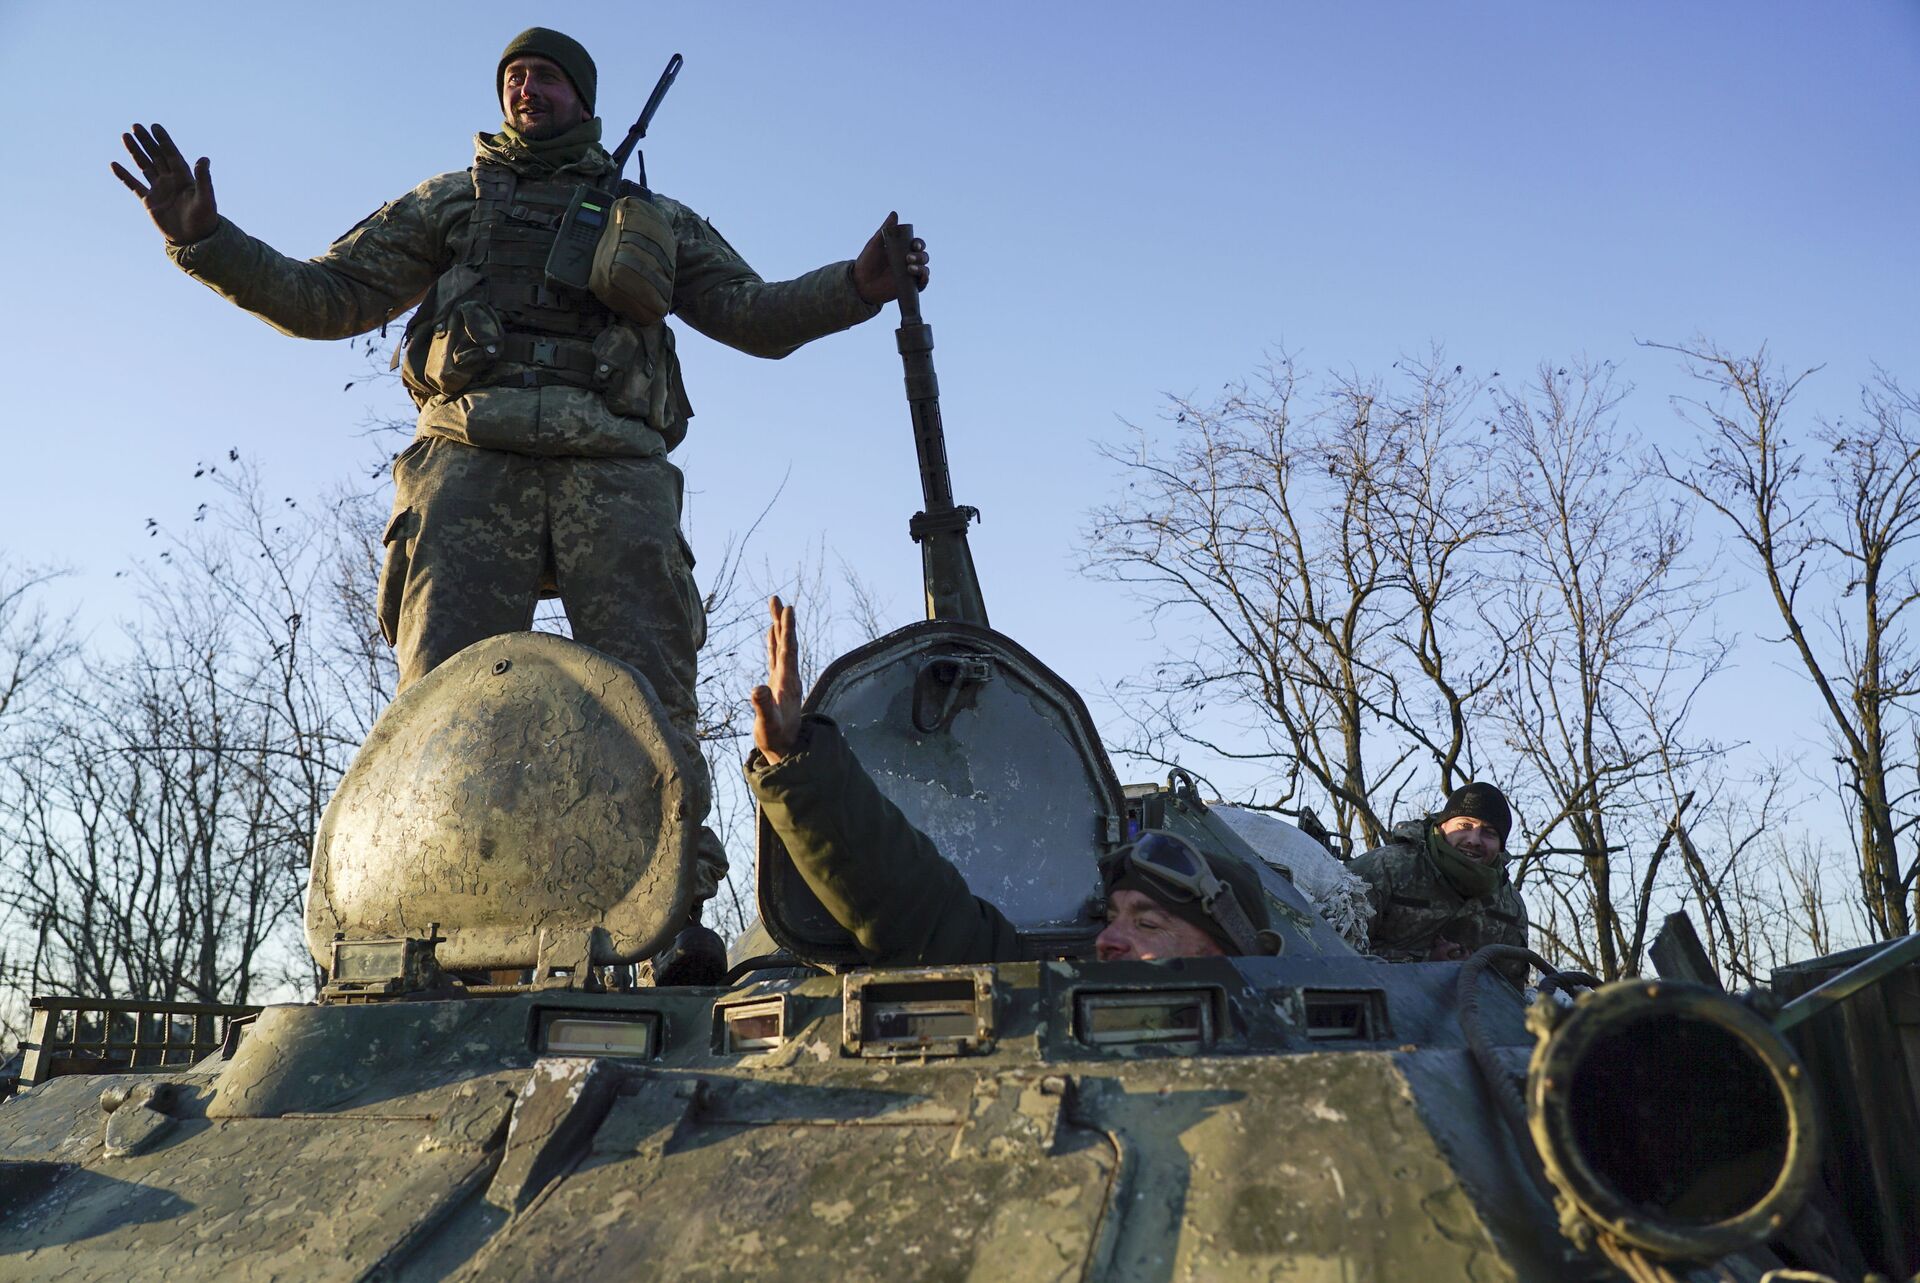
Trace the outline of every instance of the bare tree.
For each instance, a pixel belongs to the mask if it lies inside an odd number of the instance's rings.
[[[1709,954],[1725,976],[1746,987],[1768,983],[1771,970],[1795,958],[1830,954],[1868,937],[1856,897],[1835,890],[1835,865],[1845,866],[1820,833],[1809,829],[1806,799],[1789,787],[1793,771],[1779,760],[1735,777],[1713,765],[1686,773],[1695,787],[1679,798],[1675,839],[1685,880],[1674,889],[1680,906],[1689,909]],[[1810,816],[1816,826],[1825,817],[1816,808]]]
[[[1920,692],[1920,654],[1916,654],[1910,609],[1920,597],[1915,555],[1920,537],[1920,403],[1882,371],[1863,390],[1859,418],[1819,425],[1811,437],[1824,451],[1816,461],[1795,444],[1787,428],[1787,409],[1811,370],[1788,374],[1764,350],[1743,358],[1703,341],[1684,346],[1655,345],[1680,354],[1687,370],[1709,389],[1707,399],[1682,403],[1682,414],[1700,429],[1704,441],[1696,453],[1664,465],[1666,475],[1718,515],[1763,581],[1784,629],[1781,638],[1816,691],[1842,772],[1841,787],[1852,811],[1861,896],[1874,932],[1887,939],[1913,932],[1920,901],[1915,881],[1920,859],[1901,850],[1919,816],[1915,772],[1920,770],[1911,702]]]
[[[1766,983],[1771,968],[1805,952],[1826,953],[1836,948],[1832,897],[1826,885],[1826,850],[1795,821],[1803,805],[1789,790],[1789,768],[1775,761],[1736,777],[1726,771],[1721,761],[1676,768],[1665,780],[1673,818],[1670,831],[1682,878],[1673,891],[1681,907],[1690,910],[1704,945],[1723,975],[1748,986]]]
[[[1123,748],[1161,763],[1192,753],[1262,770],[1270,809],[1326,808],[1349,846],[1380,841],[1394,816],[1427,811],[1436,797],[1472,777],[1495,779],[1515,798],[1522,819],[1516,863],[1544,949],[1608,977],[1638,973],[1660,912],[1676,903],[1695,903],[1711,918],[1710,943],[1729,970],[1752,976],[1796,935],[1786,907],[1794,893],[1780,830],[1784,804],[1761,784],[1727,777],[1723,746],[1693,729],[1697,700],[1731,654],[1711,617],[1721,592],[1709,557],[1693,555],[1691,499],[1648,484],[1662,470],[1619,419],[1625,396],[1608,363],[1542,366],[1531,387],[1489,391],[1436,353],[1383,380],[1345,374],[1309,385],[1284,357],[1211,403],[1172,400],[1167,430],[1103,452],[1122,467],[1126,493],[1093,513],[1082,546],[1089,571],[1130,585],[1147,605],[1166,652],[1149,671],[1118,686],[1136,737]]]
[[[324,554],[331,566],[321,587],[325,593],[310,633],[340,677],[342,691],[356,702],[346,713],[349,723],[370,728],[393,695],[397,685],[397,665],[392,648],[385,641],[378,614],[378,582],[386,550],[382,538],[389,516],[381,493],[345,484],[333,488],[323,499]]]
[[[30,729],[36,749],[9,759],[0,798],[0,901],[29,936],[8,980],[34,992],[100,994],[161,1000],[246,1001],[264,986],[301,985],[312,977],[297,930],[311,838],[327,799],[384,696],[368,688],[368,672],[325,626],[340,597],[331,520],[303,513],[292,495],[273,500],[246,466],[230,456],[227,477],[202,469],[217,492],[180,534],[152,524],[159,550],[137,570],[141,607],[120,650],[96,647],[63,668],[57,694],[37,711]]]
[[[76,647],[71,617],[55,615],[42,600],[46,586],[59,577],[56,571],[37,568],[17,568],[0,558],[0,734],[4,734],[9,718],[19,719],[53,687],[51,679],[72,656]],[[0,737],[0,750],[18,747]]]
[[[1609,979],[1639,971],[1663,861],[1673,850],[1683,808],[1672,781],[1718,752],[1711,743],[1688,739],[1687,724],[1695,696],[1724,660],[1726,645],[1701,627],[1716,594],[1701,567],[1688,567],[1689,516],[1679,502],[1646,495],[1647,468],[1616,415],[1627,390],[1615,383],[1609,365],[1575,364],[1572,368],[1543,365],[1533,386],[1497,398],[1502,465],[1524,499],[1509,545],[1508,606],[1520,625],[1512,670],[1493,702],[1513,753],[1508,765],[1515,787],[1535,800],[1518,866],[1521,877],[1535,871],[1556,898],[1559,948],[1590,971]],[[1557,865],[1566,856],[1578,862],[1571,871]]]
[[[1472,773],[1475,757],[1469,710],[1501,669],[1505,636],[1478,623],[1488,588],[1473,554],[1501,531],[1507,501],[1486,465],[1487,445],[1470,416],[1479,387],[1437,353],[1425,362],[1405,362],[1401,379],[1390,387],[1353,376],[1331,380],[1305,410],[1297,369],[1285,356],[1271,362],[1252,385],[1233,385],[1213,404],[1172,400],[1171,444],[1162,450],[1143,432],[1129,448],[1102,451],[1128,475],[1126,495],[1093,512],[1082,549],[1089,570],[1132,586],[1160,627],[1184,630],[1173,655],[1118,690],[1141,734],[1126,750],[1165,763],[1186,748],[1269,768],[1278,810],[1310,793],[1330,805],[1334,830],[1350,847],[1380,842],[1410,788],[1430,793],[1435,777],[1449,785]]]
[[[39,737],[33,733],[38,714],[57,691],[62,670],[71,662],[76,649],[72,619],[51,611],[43,598],[49,583],[59,576],[51,570],[18,567],[0,558],[0,771],[31,758],[39,749]],[[26,1029],[25,995],[10,980],[32,956],[31,929],[0,898],[0,1034],[16,1041]]]
[[[1481,763],[1472,732],[1472,717],[1509,665],[1519,629],[1496,609],[1502,586],[1498,549],[1512,527],[1523,518],[1494,442],[1468,425],[1482,389],[1466,380],[1461,366],[1446,370],[1443,354],[1436,350],[1427,362],[1396,361],[1409,385],[1399,396],[1383,391],[1378,381],[1339,380],[1336,395],[1354,412],[1338,416],[1337,454],[1347,461],[1371,460],[1359,538],[1385,547],[1386,584],[1405,603],[1391,638],[1397,654],[1380,668],[1391,695],[1379,711],[1394,732],[1413,742],[1434,771],[1442,794],[1474,778]]]

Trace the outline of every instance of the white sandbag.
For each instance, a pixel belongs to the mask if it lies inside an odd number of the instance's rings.
[[[1367,884],[1318,842],[1293,825],[1272,814],[1218,802],[1209,802],[1207,807],[1269,864],[1290,874],[1295,886],[1311,901],[1324,920],[1350,944],[1364,953],[1367,949],[1367,929],[1374,912],[1367,896]]]

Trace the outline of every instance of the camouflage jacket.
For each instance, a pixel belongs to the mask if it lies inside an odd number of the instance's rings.
[[[472,174],[464,169],[434,177],[368,216],[312,261],[287,258],[223,217],[211,236],[167,251],[178,266],[245,310],[296,338],[339,339],[379,328],[413,306],[467,252],[475,193]],[[420,408],[419,431],[477,445],[535,454],[641,457],[663,453],[681,440],[692,411],[683,391],[670,328],[658,323],[641,335],[647,356],[644,376],[672,394],[647,396],[647,389],[625,389],[614,407],[600,392],[580,387],[487,387],[457,398],[432,397]],[[854,289],[850,261],[837,262],[786,282],[766,283],[705,219],[677,201],[656,197],[672,223],[677,241],[673,312],[705,335],[750,354],[779,359],[814,338],[848,328],[878,313]],[[591,182],[611,181],[611,160],[596,146],[585,158],[546,177]],[[505,160],[484,134],[475,140],[481,160]]]
[[[1490,895],[1469,900],[1458,894],[1439,871],[1426,851],[1425,820],[1403,822],[1391,831],[1389,842],[1354,859],[1347,868],[1366,881],[1374,916],[1368,929],[1372,952],[1391,961],[1425,961],[1436,938],[1444,937],[1472,953],[1487,944],[1528,945],[1528,925],[1524,903],[1510,881],[1504,880]]]
[[[922,965],[1013,960],[1018,956],[1015,929],[999,910],[971,893],[963,877],[878,789],[830,719],[813,714],[804,721],[798,750],[772,765],[756,752],[749,760],[746,775],[766,815],[802,876],[834,919],[853,934],[864,960],[872,965]]]

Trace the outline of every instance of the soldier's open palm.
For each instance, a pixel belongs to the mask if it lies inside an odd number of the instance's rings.
[[[145,181],[144,185],[117,162],[110,165],[115,175],[141,199],[156,226],[172,244],[185,244],[202,239],[217,229],[218,217],[208,158],[200,157],[191,169],[164,127],[156,123],[150,128],[135,123],[131,132],[122,135],[123,143]]]
[[[777,596],[769,598],[771,625],[767,634],[768,682],[752,691],[755,745],[770,762],[777,762],[795,749],[800,728],[802,698],[797,633],[794,610]]]

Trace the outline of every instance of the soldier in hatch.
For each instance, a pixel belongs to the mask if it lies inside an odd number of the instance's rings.
[[[575,638],[631,664],[647,677],[697,764],[695,664],[706,622],[681,524],[682,476],[666,455],[684,438],[691,414],[666,313],[671,311],[708,336],[752,354],[779,359],[808,341],[867,320],[897,295],[879,234],[858,255],[785,282],[765,283],[707,221],[684,205],[622,181],[601,143],[596,66],[584,48],[566,35],[536,26],[513,39],[497,63],[496,92],[506,119],[499,133],[477,135],[475,165],[430,179],[371,214],[311,262],[287,258],[218,214],[206,157],[190,168],[164,128],[138,126],[122,138],[142,178],[115,163],[112,170],[142,200],[178,266],[233,302],[292,336],[332,339],[368,332],[418,304],[395,360],[420,411],[416,440],[394,461],[395,503],[379,590],[380,625],[396,652],[401,690],[474,641],[529,627],[542,590],[561,597]],[[586,289],[558,283],[547,272],[564,214],[583,186],[617,193]],[[703,833],[701,900],[711,895],[726,866],[718,841]],[[927,282],[925,245],[915,240],[907,260],[919,286]],[[697,955],[724,968],[717,938],[697,934]]]
[[[1487,944],[1528,945],[1528,927],[1525,906],[1507,875],[1505,845],[1513,820],[1505,796],[1492,784],[1475,782],[1455,790],[1438,813],[1394,827],[1388,843],[1356,858],[1348,868],[1367,882],[1374,916],[1368,930],[1373,953],[1392,961],[1460,961]]]
[[[853,934],[865,961],[873,965],[915,965],[1018,960],[1016,929],[996,907],[972,895],[963,877],[876,787],[829,718],[802,715],[795,612],[776,597],[770,601],[769,682],[752,692],[755,750],[747,762],[747,776],[763,810],[803,878],[835,920]],[[1094,944],[1100,961],[1267,954],[1278,951],[1257,874],[1234,858],[1201,852],[1176,835],[1150,831],[1103,859],[1099,870],[1108,903],[1108,922]]]

